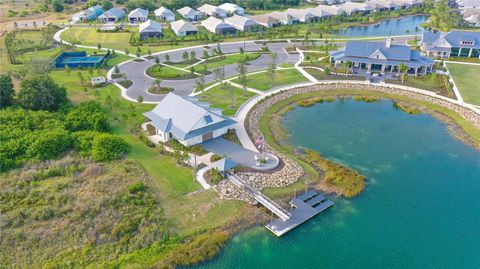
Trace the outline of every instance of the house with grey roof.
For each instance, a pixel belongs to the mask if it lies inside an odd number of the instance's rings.
[[[370,13],[374,9],[373,5],[368,3],[369,2],[363,3],[351,2],[347,2],[338,6],[348,15],[359,14],[366,14]]]
[[[164,21],[171,22],[175,21],[175,14],[169,9],[165,7],[160,7],[154,11],[154,13],[157,19]]]
[[[249,16],[249,18],[253,20],[259,24],[266,27],[276,27],[281,25],[282,23],[277,19],[266,14],[263,14],[259,15]]]
[[[310,22],[312,21],[316,21],[320,18],[316,16],[307,9],[294,9],[290,8],[285,11],[285,13],[286,13],[299,22],[304,23]]]
[[[397,5],[394,1],[388,0],[369,0],[365,3],[370,4],[374,11],[380,11],[395,10],[397,9]]]
[[[243,15],[245,12],[244,8],[241,7],[235,4],[231,3],[225,3],[218,6],[218,7],[223,10],[228,11],[226,12],[230,15],[236,14],[239,15]]]
[[[237,29],[233,27],[233,26],[215,17],[209,17],[208,19],[201,21],[201,25],[206,29],[211,32],[216,34],[220,34],[224,35],[229,34],[235,34],[237,31]]]
[[[129,13],[128,17],[128,21],[133,24],[146,21],[148,20],[148,15],[149,11],[141,8],[136,8]]]
[[[433,57],[442,58],[457,57],[480,58],[480,32],[458,31],[453,31],[446,33],[423,33],[420,45],[421,50],[428,56]]]
[[[116,22],[123,18],[123,16],[124,18],[126,13],[124,9],[118,8],[112,8],[110,9],[102,14],[103,15],[98,16],[97,20],[101,22],[108,23]]]
[[[139,29],[140,39],[143,40],[150,38],[159,38],[163,37],[163,34],[162,25],[159,23],[150,19],[145,22],[144,22],[139,25]]]
[[[330,15],[331,16],[335,16],[342,15],[345,11],[341,8],[338,6],[337,6],[319,5],[315,8],[318,9],[325,13]]]
[[[225,18],[224,21],[228,24],[232,26],[236,29],[243,32],[246,31],[251,31],[260,30],[260,28],[264,28],[265,27],[261,26],[253,20],[245,16],[233,15],[233,16]]]
[[[97,5],[89,8],[85,10],[81,11],[77,13],[72,16],[72,21],[89,21],[94,19],[101,15],[103,13],[103,9],[101,6]]]
[[[291,25],[294,23],[300,22],[298,20],[287,13],[285,12],[281,12],[276,11],[267,14],[265,14],[276,19],[282,23],[284,25]]]
[[[227,17],[228,12],[216,6],[208,4],[205,4],[196,9],[200,12],[207,15],[219,18],[222,18]]]
[[[204,14],[196,10],[186,6],[176,11],[185,19],[189,21],[197,21],[203,18],[204,16]]]
[[[392,44],[392,39],[390,38],[385,42],[351,41],[347,42],[346,46],[334,52],[330,53],[331,62],[334,62],[336,66],[349,62],[354,70],[367,73],[378,72],[382,74],[389,73],[398,73],[399,67],[402,63],[407,66],[409,74],[427,74],[433,70],[434,61],[426,57],[421,55],[419,51],[411,50],[409,46],[403,45]]]
[[[183,20],[179,20],[177,21],[171,22],[170,25],[173,32],[178,36],[184,36],[193,35],[197,34],[198,31],[196,27],[191,23],[187,21]]]
[[[192,146],[221,136],[227,133],[228,129],[236,122],[222,115],[221,109],[211,108],[208,103],[199,102],[195,97],[182,97],[170,92],[154,109],[143,114],[148,120],[142,125],[142,129],[147,132],[149,137],[152,141],[165,142],[175,139],[182,144],[186,146]]]

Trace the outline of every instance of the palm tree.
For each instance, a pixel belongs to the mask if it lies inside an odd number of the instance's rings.
[[[404,80],[408,67],[403,63],[402,63],[398,66],[399,72],[403,73],[402,74],[402,82],[403,84]]]
[[[157,89],[161,88],[160,87],[161,79],[156,79],[153,81],[152,82],[151,86],[156,88]]]
[[[345,75],[346,76],[348,75],[348,71],[350,67],[351,63],[350,61],[345,61],[344,64],[345,70],[346,68]]]

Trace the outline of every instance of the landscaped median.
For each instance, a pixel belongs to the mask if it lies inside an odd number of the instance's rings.
[[[262,91],[266,91],[274,87],[282,86],[286,85],[290,85],[298,83],[309,82],[295,67],[290,69],[282,69],[276,70],[274,81],[272,85],[271,74],[268,72],[263,72],[255,74],[249,75],[247,77],[247,87],[255,89]],[[232,80],[233,83],[239,84],[241,80],[237,79]]]
[[[155,64],[146,69],[146,74],[151,77],[161,79],[178,80],[194,78],[196,76],[190,72],[183,71],[183,70],[171,67],[166,66],[159,64]]]
[[[256,94],[249,91],[243,90],[232,85],[226,84],[224,89],[220,84],[198,95],[199,100],[207,102],[211,104],[211,107],[218,108],[222,109],[224,115],[230,116],[234,115],[239,107],[250,98]]]

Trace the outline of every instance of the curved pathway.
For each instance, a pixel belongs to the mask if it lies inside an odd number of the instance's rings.
[[[260,92],[253,89],[246,89],[256,93],[258,93],[240,106],[233,118],[237,123],[234,125],[241,143],[246,148],[254,151],[258,151],[250,138],[244,126],[245,120],[249,111],[261,100],[269,96],[279,92],[305,86],[342,83],[356,85],[362,84],[367,85],[373,85],[369,82],[363,81],[319,81],[303,70],[299,65],[303,58],[303,51],[297,50],[299,54],[289,54],[283,49],[295,43],[287,42],[267,43],[269,50],[278,54],[278,64],[286,63],[293,64],[295,68],[301,72],[310,82],[274,88],[268,91]],[[162,99],[164,95],[159,95],[151,94],[146,91],[151,85],[153,79],[146,75],[145,71],[148,67],[153,65],[155,61],[144,58],[143,62],[137,62],[132,59],[118,65],[121,71],[127,73],[128,79],[133,81],[133,85],[128,90],[117,83],[114,83],[121,91],[122,96],[129,101],[136,102],[139,95],[143,96],[145,103],[157,103]],[[445,101],[468,109],[480,115],[480,108],[468,103],[464,103],[462,99],[457,100],[445,97],[426,90],[393,84],[380,83],[379,86],[383,86],[408,92],[413,92]],[[171,62],[181,62],[183,58],[182,56],[185,51],[190,52],[195,51],[196,55],[203,55],[203,51],[207,50],[211,56],[213,48],[216,48],[217,44],[210,44],[206,46],[202,45],[159,52],[151,55],[158,56],[161,62],[165,61],[165,55],[168,54]],[[163,80],[160,86],[170,87],[174,88],[176,93],[180,95],[195,95],[198,93],[193,93],[195,86],[195,79],[188,79],[184,80]],[[229,42],[219,44],[224,54],[237,53],[242,47],[246,51],[258,51],[262,45],[254,42],[256,41],[241,41],[239,42]],[[249,62],[248,68],[249,75],[263,72],[267,69],[269,61],[268,55],[264,54],[258,58]],[[226,81],[237,87],[240,86],[230,82],[238,73],[235,69],[237,64],[225,65],[225,73]],[[57,32],[53,37],[57,42],[71,45],[71,43],[63,41],[60,37],[61,33],[70,28],[66,28]],[[206,76],[206,83],[215,82],[215,76],[212,74]],[[90,46],[76,45],[77,47],[82,48],[97,49],[97,47]],[[395,40],[409,39],[411,36],[400,36]],[[113,68],[107,72],[107,78],[111,79]],[[348,39],[335,39],[335,41],[345,41]],[[126,55],[124,52],[116,50],[117,53]],[[206,90],[215,86],[216,84],[209,86]],[[102,48],[102,50],[108,50],[108,48]]]

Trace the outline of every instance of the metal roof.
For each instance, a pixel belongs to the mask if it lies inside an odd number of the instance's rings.
[[[148,15],[149,11],[141,8],[137,8],[133,10],[129,13],[128,17],[146,17],[144,18],[148,17]]]
[[[183,140],[198,136],[215,130],[229,126],[235,123],[234,121],[221,115],[216,113],[217,111],[203,105],[199,105],[194,101],[189,100],[170,92],[154,109],[143,114],[152,121],[152,125],[163,132],[170,132],[176,137]]]
[[[170,23],[171,28],[174,32],[178,33],[183,31],[187,32],[188,31],[197,31],[197,29],[194,25],[187,21],[183,20],[179,20]]]
[[[125,16],[125,10],[124,10],[120,8],[112,8],[102,14],[101,16],[106,17],[114,17],[118,19],[119,19]]]
[[[159,23],[150,19],[145,22],[141,23],[139,26],[139,31],[140,33],[145,32],[162,32],[162,25]]]

